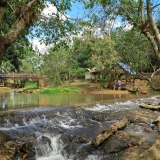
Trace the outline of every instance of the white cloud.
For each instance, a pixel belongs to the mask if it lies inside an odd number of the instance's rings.
[[[131,30],[133,27],[134,26],[128,23],[126,24],[125,24],[123,29],[124,31]]]
[[[121,27],[122,26],[121,22],[115,22],[114,27],[115,28]]]
[[[51,13],[57,14],[57,8],[51,4],[47,3],[46,4],[45,6],[47,7],[43,9],[45,10],[42,11],[42,15],[46,17],[49,17],[53,14]]]
[[[46,5],[44,6],[46,6],[42,12],[42,16],[43,16],[47,18],[52,17],[50,16],[55,16],[55,14],[59,14],[60,18],[65,21],[65,19],[66,21],[68,17],[65,13],[63,14],[59,12],[58,11],[56,7],[57,6],[52,5],[54,4],[46,3]]]
[[[34,51],[35,50],[38,54],[38,52],[42,54],[47,53],[48,53],[48,50],[54,45],[47,45],[47,47],[44,43],[40,43],[39,40],[34,40],[31,42],[33,46]]]

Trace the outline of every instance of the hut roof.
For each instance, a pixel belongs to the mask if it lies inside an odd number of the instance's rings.
[[[137,74],[136,73],[136,70],[135,72],[132,68],[131,70],[131,67],[126,64],[125,64],[122,62],[118,62],[116,63],[124,69],[124,70],[133,75]]]

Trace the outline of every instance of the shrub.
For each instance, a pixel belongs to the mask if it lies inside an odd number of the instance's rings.
[[[77,88],[48,88],[46,89],[42,89],[38,92],[41,94],[53,94],[66,93],[78,93],[81,91]]]

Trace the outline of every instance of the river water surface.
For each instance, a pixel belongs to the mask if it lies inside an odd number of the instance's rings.
[[[17,93],[14,91],[9,92],[0,92],[0,99],[2,103],[6,99],[7,101],[5,108],[1,108],[1,113],[14,111],[21,112],[21,114],[26,114],[43,112],[45,113],[40,115],[42,116],[37,116],[28,120],[24,118],[21,123],[15,123],[10,121],[6,119],[4,126],[0,126],[0,130],[10,130],[16,132],[21,132],[28,128],[33,131],[38,143],[44,136],[49,138],[51,141],[51,148],[45,145],[38,148],[36,148],[37,153],[36,154],[37,160],[77,160],[80,154],[80,150],[90,145],[90,140],[86,143],[76,144],[73,145],[66,140],[66,137],[73,135],[70,139],[74,137],[74,135],[79,135],[86,138],[93,138],[100,133],[104,128],[115,121],[113,119],[101,121],[97,121],[97,120],[93,118],[95,114],[98,115],[112,115],[121,112],[121,116],[124,117],[126,113],[122,111],[124,110],[128,112],[133,110],[140,110],[139,105],[142,102],[160,102],[160,96],[140,97],[135,96],[137,95],[125,94],[104,94],[70,94],[48,95]],[[128,132],[134,132],[140,137],[144,137],[143,135],[145,134],[147,138],[149,143],[153,143],[157,134],[156,132],[149,134],[146,132],[142,131],[141,127],[135,131],[133,128],[127,128]],[[81,160],[100,160],[107,157],[107,155],[97,154],[99,153],[94,151],[85,155],[81,156]],[[49,112],[54,110],[54,114],[52,118],[47,118],[45,112]],[[84,106],[82,107],[78,107],[79,106]]]
[[[73,105],[88,104],[92,104],[97,103],[110,101],[115,100],[119,100],[132,98],[137,97],[136,95],[132,94],[90,94],[86,93],[66,94],[61,94],[49,95],[33,94],[21,93],[17,93],[16,90],[11,90],[13,91],[4,92],[0,92],[0,103],[1,103],[5,100],[7,100],[7,104],[5,108],[5,110],[16,109],[38,108],[39,107],[54,107],[68,105]]]

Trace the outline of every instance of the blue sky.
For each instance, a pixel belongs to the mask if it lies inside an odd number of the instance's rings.
[[[69,16],[70,17],[75,18],[79,17],[79,18],[83,16],[84,14],[84,6],[82,2],[75,2],[77,3],[73,3],[71,10],[72,11],[68,11],[67,13]]]
[[[75,2],[77,3],[73,3],[71,10],[66,12],[68,17],[76,19],[77,18],[82,18],[84,15],[84,9],[83,9],[84,7],[82,3],[83,2]],[[35,50],[36,47],[36,51],[38,49],[40,53],[42,53],[47,52],[45,51],[49,48],[51,48],[49,47],[53,45],[47,46],[46,47],[44,43],[40,44],[39,39],[35,38],[32,40],[32,43]],[[49,6],[45,9],[44,8],[43,14],[47,15],[48,14],[51,12],[55,11],[57,9],[53,6],[51,5],[47,5]]]
[[[67,13],[68,17],[73,18],[81,18],[83,17],[84,19],[84,7],[82,2],[75,2],[77,3],[73,3],[71,10],[72,11],[67,11]],[[39,45],[41,44],[37,41],[39,41],[38,39],[34,39],[33,44],[33,45],[37,47],[41,53],[45,51],[46,51],[46,49],[50,46],[46,46],[43,44]],[[45,13],[47,14],[51,11],[55,10],[55,7],[50,5],[49,7],[44,10],[44,15]],[[120,19],[118,19],[115,24],[115,25],[113,26],[118,27],[121,25]],[[154,2],[155,5],[157,3],[160,2],[160,0],[153,0],[151,1]],[[131,27],[131,25],[126,25],[126,30],[130,29]]]
[[[75,2],[77,3],[73,3],[72,6],[71,10],[66,12],[67,16],[74,19],[81,18],[85,18],[84,7],[83,3],[81,2]],[[40,53],[42,53],[47,52],[45,51],[53,45],[47,46],[44,45],[46,44],[40,44],[39,39],[33,39],[33,43],[32,41],[34,48],[36,47],[38,49]],[[47,8],[45,10],[44,8],[43,14],[47,15],[47,17],[49,13],[54,11],[57,9],[54,6],[49,4]],[[117,21],[115,24],[115,26],[120,26],[120,21]]]

